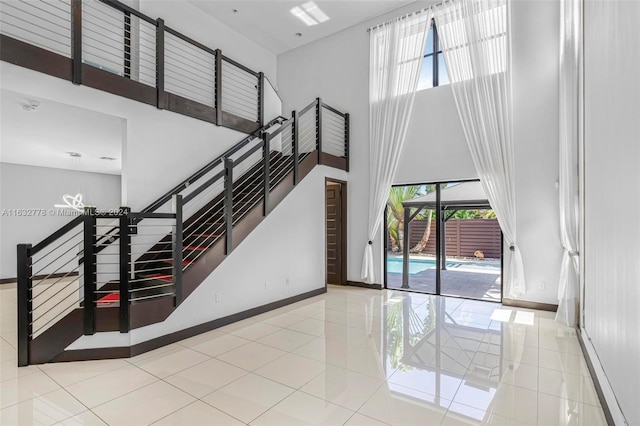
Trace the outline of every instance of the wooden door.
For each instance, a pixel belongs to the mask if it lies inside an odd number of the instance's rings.
[[[326,262],[327,284],[344,284],[342,273],[342,261],[343,257],[342,248],[343,229],[342,210],[342,184],[333,182],[327,182],[326,189]]]

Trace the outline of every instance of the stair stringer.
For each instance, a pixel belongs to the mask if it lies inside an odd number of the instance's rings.
[[[264,306],[326,288],[325,253],[325,179],[329,177],[347,181],[347,172],[325,166],[316,166],[309,173],[234,249],[232,253],[217,262],[206,258],[200,260],[196,266],[208,264],[211,270],[183,301],[164,321],[135,329],[130,331],[128,340],[132,348],[143,346],[148,350],[206,331],[207,324]],[[111,348],[117,333],[112,332],[86,336],[82,336],[65,349],[69,354],[58,359],[87,359],[80,352],[100,353],[94,349]],[[262,209],[260,203],[254,210]],[[209,252],[216,252],[214,246]]]

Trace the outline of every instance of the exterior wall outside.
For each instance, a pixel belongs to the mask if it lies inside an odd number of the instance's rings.
[[[474,258],[474,252],[478,250],[482,251],[485,258],[500,258],[502,241],[499,225],[495,219],[451,219],[446,222],[446,238],[447,256],[466,257]],[[427,224],[427,220],[412,220],[410,226],[410,247],[413,248],[420,242],[424,234]],[[435,255],[435,219],[432,223],[431,234],[426,246],[421,254]],[[391,247],[390,239],[388,239],[387,248]]]

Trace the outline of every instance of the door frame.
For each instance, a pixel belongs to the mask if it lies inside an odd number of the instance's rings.
[[[343,180],[327,177],[325,177],[324,192],[324,252],[325,274],[325,287],[327,284],[327,250],[327,216],[326,191],[328,183],[330,182],[341,185],[340,197],[341,209],[341,245],[340,243],[341,257],[340,262],[341,280],[340,285],[347,285],[347,222],[347,182]]]

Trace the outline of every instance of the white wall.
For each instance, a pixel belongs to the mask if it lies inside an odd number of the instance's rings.
[[[83,193],[85,204],[96,206],[101,209],[118,208],[121,202],[120,176],[116,175],[84,172],[4,163],[0,163],[0,211],[9,210],[0,216],[0,278],[16,278],[16,245],[20,243],[37,243],[70,221],[73,217],[52,215],[50,211],[56,204],[62,204],[62,195]],[[26,217],[13,215],[10,209],[44,209],[47,215]]]
[[[518,218],[517,227],[519,242],[524,258],[528,292],[522,299],[555,304],[561,254],[559,230],[557,192],[555,188],[558,164],[557,80],[558,58],[559,11],[557,2],[544,2],[516,0],[513,7],[514,91],[514,111],[516,147],[516,178]],[[320,96],[328,103],[351,114],[351,171],[349,175],[349,190],[348,280],[360,281],[362,252],[367,239],[367,208],[369,187],[368,102],[369,35],[366,31],[368,27],[405,12],[417,10],[431,2],[416,2],[411,5],[278,56],[278,85],[286,110],[303,107],[309,98]],[[476,177],[460,125],[450,88],[444,87],[418,92],[407,141],[396,180],[397,184],[469,178]],[[382,283],[382,240],[380,234],[374,244],[376,283]],[[538,288],[541,281],[545,281],[545,289]]]
[[[558,177],[558,152],[559,124],[558,120],[559,16],[560,7],[557,1],[518,1],[513,2],[512,15],[513,45],[514,135],[516,142],[516,169],[517,236],[524,263],[527,292],[521,299],[545,303],[557,304],[558,281],[562,252],[559,231],[559,209],[556,185]],[[540,285],[544,281],[544,290]]]
[[[214,271],[174,313],[164,322],[133,330],[128,336],[117,333],[102,333],[92,336],[83,336],[68,348],[74,349],[134,344],[266,304],[321,288],[325,286],[325,176],[345,180],[346,173],[329,167],[317,166]],[[220,294],[220,302],[216,302],[216,294]]]
[[[616,415],[621,412],[630,426],[640,424],[640,408],[638,394],[640,387],[640,314],[638,308],[640,297],[640,223],[636,215],[640,208],[640,120],[640,53],[640,39],[637,34],[637,24],[640,20],[640,3],[631,1],[610,1],[598,0],[585,2],[584,73],[584,101],[585,105],[583,166],[584,180],[584,221],[583,238],[584,286],[583,327],[588,339],[584,339],[595,351],[591,359],[596,365],[596,370],[603,369],[598,377],[605,390],[613,389],[617,401],[612,397],[607,400],[617,424],[623,424]]]

